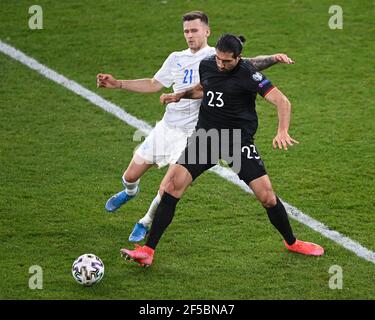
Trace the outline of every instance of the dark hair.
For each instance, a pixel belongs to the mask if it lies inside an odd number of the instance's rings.
[[[182,21],[184,22],[186,21],[190,21],[194,20],[199,19],[204,23],[207,25],[209,25],[208,17],[204,12],[200,11],[192,11],[183,15]]]
[[[241,54],[243,47],[243,43],[247,40],[242,35],[238,36],[238,37],[232,34],[223,34],[219,39],[216,44],[215,48],[222,52],[226,52],[233,53],[233,57],[236,58]]]

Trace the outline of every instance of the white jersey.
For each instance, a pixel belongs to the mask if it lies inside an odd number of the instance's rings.
[[[171,53],[160,69],[153,77],[164,86],[168,88],[173,84],[173,91],[177,93],[183,91],[196,85],[200,82],[199,75],[199,65],[200,61],[209,56],[215,54],[215,48],[207,46],[195,53],[192,53],[190,49]],[[184,130],[189,130],[194,128],[197,122],[201,100],[193,99],[182,99],[177,103],[171,103],[167,105],[163,120],[167,125],[173,128],[178,128]]]

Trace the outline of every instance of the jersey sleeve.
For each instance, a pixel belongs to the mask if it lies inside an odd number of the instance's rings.
[[[200,60],[199,67],[199,74],[200,82],[202,85],[202,82],[204,78],[204,72],[207,70],[208,58],[206,58],[201,61]]]
[[[202,62],[205,60],[202,60],[199,64],[198,70],[199,74],[200,83],[202,83],[202,78],[203,80],[202,76],[202,73],[203,69]]]
[[[164,87],[168,88],[174,83],[174,79],[172,71],[172,62],[174,58],[174,54],[172,52],[164,62],[162,66],[154,76],[154,79],[161,83]]]
[[[257,71],[255,71],[251,73],[251,78],[250,83],[251,89],[255,91],[263,97],[265,97],[274,87],[270,80],[269,80],[261,73]]]

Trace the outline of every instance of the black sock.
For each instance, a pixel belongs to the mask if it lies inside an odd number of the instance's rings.
[[[162,235],[168,226],[171,222],[174,216],[176,206],[179,200],[179,199],[171,195],[166,192],[165,191],[155,213],[154,219],[145,245],[153,249],[155,249]]]
[[[271,208],[266,208],[266,209],[269,219],[274,226],[280,233],[288,244],[291,245],[295,243],[296,239],[294,235],[288,219],[288,216],[286,211],[285,208],[277,196],[276,198],[277,202],[275,206]]]

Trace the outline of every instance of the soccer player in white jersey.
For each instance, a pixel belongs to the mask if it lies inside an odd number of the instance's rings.
[[[140,177],[155,164],[159,167],[175,163],[184,149],[188,138],[194,130],[197,120],[201,100],[183,99],[179,102],[168,104],[162,120],[158,123],[135,153],[122,178],[122,182],[125,189],[112,196],[105,205],[107,211],[112,212],[136,196],[139,191]],[[188,49],[171,53],[157,73],[150,79],[124,80],[118,80],[109,74],[97,74],[97,86],[107,88],[118,88],[133,92],[146,93],[153,93],[172,86],[175,93],[181,92],[195,85],[200,82],[198,69],[200,61],[209,56],[215,54],[215,48],[208,46],[207,40],[210,34],[210,30],[207,15],[199,11],[188,12],[183,17],[183,26],[184,36],[188,45]],[[151,225],[157,207],[161,199],[159,192],[152,202],[145,216],[136,223],[129,237],[129,241],[136,242],[143,240]],[[276,54],[269,56],[260,56],[248,59],[258,70],[262,70],[278,62],[290,64],[294,62],[284,54]]]

